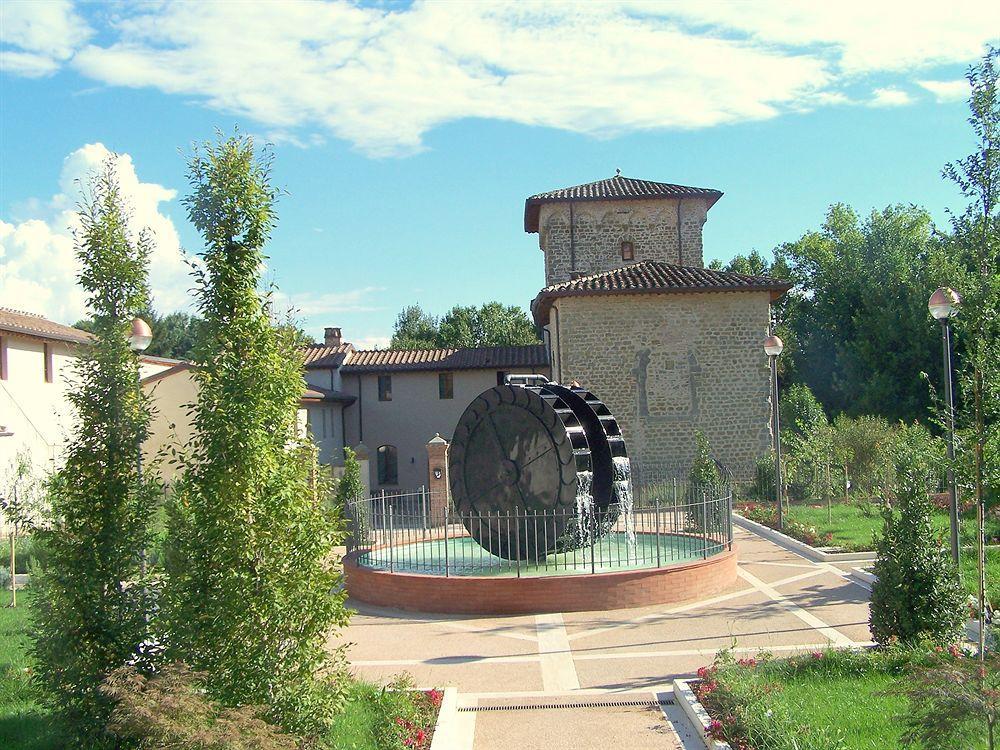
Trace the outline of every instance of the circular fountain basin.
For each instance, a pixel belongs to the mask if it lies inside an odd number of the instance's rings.
[[[350,598],[373,605],[419,612],[467,614],[517,614],[622,609],[683,601],[714,595],[736,583],[736,554],[725,544],[706,544],[703,539],[683,534],[635,534],[631,540],[623,532],[611,532],[594,547],[592,562],[590,549],[551,554],[537,562],[506,560],[489,554],[469,535],[447,539],[437,538],[353,552],[344,558],[347,588]],[[451,563],[461,559],[461,567]]]

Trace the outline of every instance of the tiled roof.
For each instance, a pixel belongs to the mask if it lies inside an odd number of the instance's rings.
[[[560,283],[542,289],[531,305],[536,323],[545,324],[553,300],[559,297],[601,295],[634,294],[767,291],[774,300],[792,287],[792,283],[772,278],[719,271],[705,268],[681,266],[654,261],[643,261],[634,264]]]
[[[316,342],[303,348],[304,359],[306,368],[320,367],[327,368],[337,367],[343,364],[347,354],[355,350],[350,342],[332,346]]]
[[[545,345],[539,345],[488,347],[458,349],[452,348],[416,350],[363,350],[352,352],[341,369],[341,373],[387,372],[400,371],[429,371],[485,369],[541,368],[550,366]]]
[[[0,331],[5,331],[52,340],[65,341],[75,343],[86,343],[92,340],[92,335],[80,329],[56,323],[36,314],[26,312],[3,307],[0,307]]]
[[[722,196],[722,192],[714,189],[694,187],[630,178],[618,174],[611,178],[534,195],[526,199],[524,217],[524,228],[526,232],[538,232],[539,208],[544,203],[578,201],[655,199],[664,199],[694,197],[708,198],[710,208]]]
[[[302,397],[303,400],[314,401],[321,401],[338,402],[347,405],[354,403],[356,397],[342,392],[313,385],[307,385]]]

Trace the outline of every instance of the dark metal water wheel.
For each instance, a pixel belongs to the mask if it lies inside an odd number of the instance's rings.
[[[590,472],[590,454],[584,429],[573,410],[553,394],[541,395],[539,388],[504,385],[486,390],[471,403],[458,422],[449,453],[449,467],[453,502],[471,535],[488,551],[504,559],[540,560],[557,546],[556,541],[566,533],[567,524],[574,520],[579,484],[578,472]],[[524,521],[525,512],[532,517]]]

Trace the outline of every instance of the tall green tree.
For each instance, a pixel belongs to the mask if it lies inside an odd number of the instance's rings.
[[[977,545],[979,580],[979,612],[984,618],[985,554],[984,524],[988,494],[1000,494],[1000,93],[998,89],[1000,51],[992,47],[979,64],[970,69],[967,77],[971,87],[969,120],[975,136],[975,149],[970,155],[945,167],[944,175],[957,185],[968,203],[964,212],[951,216],[958,269],[950,284],[960,291],[964,301],[955,322],[956,336],[962,347],[959,372],[965,437],[971,442],[974,455],[972,480],[978,508]],[[982,657],[984,623],[981,618],[980,653]]]
[[[533,324],[523,309],[515,305],[507,306],[497,302],[491,302],[478,306],[455,306],[439,319],[427,313],[417,304],[404,308],[397,317],[391,347],[399,349],[440,348],[466,348],[492,346],[511,346],[536,344],[540,342]]]
[[[927,372],[937,383],[941,375],[939,334],[928,320],[927,299],[942,280],[942,247],[927,211],[911,206],[891,206],[862,218],[849,207],[838,204],[831,207],[822,228],[778,249],[778,254],[786,258],[796,287],[786,309],[785,325],[791,334],[787,353],[792,381],[806,383],[830,414],[879,414],[892,421],[926,419],[931,405],[928,388],[920,373]]]
[[[394,331],[390,346],[394,349],[419,349],[436,348],[438,344],[438,319],[424,311],[418,304],[406,306],[398,315],[394,327]]]
[[[81,350],[73,375],[77,385],[68,392],[75,416],[63,466],[50,485],[51,527],[39,533],[48,551],[45,571],[35,580],[37,616],[33,648],[37,666],[35,674],[53,708],[60,713],[76,747],[96,747],[112,742],[104,730],[113,705],[97,688],[109,673],[133,659],[148,636],[148,589],[141,579],[141,558],[149,538],[148,518],[158,489],[154,481],[140,478],[137,463],[138,448],[146,434],[150,417],[147,400],[138,386],[139,364],[127,341],[132,318],[148,306],[147,268],[152,239],[145,232],[133,237],[127,226],[127,211],[111,161],[94,178],[79,210],[80,227],[75,236],[75,253],[81,269],[77,281],[85,291],[94,333],[93,346]]]
[[[204,320],[194,354],[199,392],[193,411],[194,433],[169,523],[168,583],[165,603],[174,655],[205,674],[212,694],[230,705],[267,705],[286,727],[299,731],[320,731],[335,709],[337,683],[327,677],[343,666],[324,649],[331,630],[348,620],[332,549],[342,537],[342,527],[329,500],[329,487],[314,473],[315,447],[297,431],[296,414],[302,388],[303,363],[294,328],[273,323],[269,300],[258,292],[265,247],[276,220],[270,157],[258,154],[251,137],[240,135],[196,148],[188,166],[192,193],[184,200],[190,220],[204,238],[204,269],[197,277],[198,308]]]

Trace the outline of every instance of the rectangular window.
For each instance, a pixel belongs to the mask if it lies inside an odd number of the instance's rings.
[[[5,337],[0,337],[0,380],[7,380],[8,378],[7,341]]]
[[[449,373],[439,373],[439,399],[454,399],[453,389],[454,387],[453,380],[453,373],[447,372]]]
[[[634,245],[632,241],[621,241],[621,256],[623,260],[634,260]]]
[[[379,484],[398,484],[398,467],[397,450],[394,446],[388,445],[383,445],[378,448],[377,453],[377,475]]]
[[[52,383],[54,378],[54,365],[52,345],[46,343],[44,346],[44,378],[46,383]]]
[[[387,375],[380,375],[378,378],[378,401],[392,401],[392,385],[391,376]]]
[[[506,377],[509,373],[506,371],[497,371],[497,386],[506,385]]]

